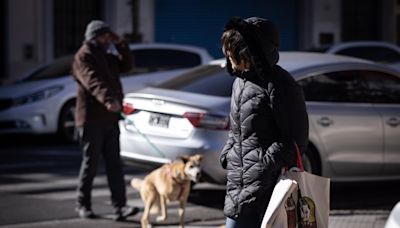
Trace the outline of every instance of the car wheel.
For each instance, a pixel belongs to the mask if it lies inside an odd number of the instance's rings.
[[[75,126],[75,100],[69,100],[63,107],[60,113],[58,131],[61,137],[65,140],[69,142],[76,142],[77,140],[77,132]]]
[[[316,175],[321,175],[321,164],[320,159],[318,153],[311,144],[308,148],[302,156],[302,160],[305,171],[312,173]]]

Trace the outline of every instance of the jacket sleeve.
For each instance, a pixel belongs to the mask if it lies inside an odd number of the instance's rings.
[[[221,166],[225,169],[226,169],[227,165],[226,156],[229,151],[232,148],[233,144],[233,134],[231,129],[229,132],[227,141],[225,145],[220,154],[220,158],[219,156]]]
[[[119,67],[120,73],[125,73],[130,71],[133,66],[133,63],[134,59],[132,54],[130,50],[127,42],[123,41],[122,41],[115,45],[115,46],[118,52]]]
[[[73,65],[73,70],[74,76],[80,85],[101,103],[105,105],[105,104],[114,100],[118,100],[118,96],[114,94],[113,89],[106,83],[104,72],[99,71],[97,67],[96,58],[88,53],[82,55],[74,57],[76,58]]]
[[[263,159],[265,164],[277,164],[279,168],[285,165],[291,166],[295,164],[296,160],[295,147],[295,142],[298,146],[302,154],[307,149],[309,125],[308,124],[308,119],[303,92],[301,87],[295,82],[290,81],[285,83],[280,87],[274,89],[270,95],[275,122],[279,132],[279,140],[271,145],[267,150]]]

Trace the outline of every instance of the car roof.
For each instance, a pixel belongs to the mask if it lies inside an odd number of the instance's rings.
[[[191,45],[180,44],[170,43],[129,43],[129,49],[132,51],[143,49],[149,50],[150,49],[168,49],[182,51],[186,51],[198,54],[200,57],[201,65],[207,64],[210,61],[214,59],[208,52],[205,48],[200,47]],[[68,54],[57,58],[48,63],[42,65],[32,70],[28,73],[17,80],[18,81],[23,81],[30,77],[33,74],[45,67],[51,66],[68,67],[68,68],[72,65],[74,58],[75,53],[73,54]],[[67,71],[69,72],[65,74],[65,76],[69,74],[70,70]]]
[[[277,64],[289,71],[294,71],[300,68],[308,68],[316,66],[320,66],[330,64],[354,63],[372,63],[366,60],[350,57],[331,54],[322,53],[304,52],[280,52],[280,58]]]
[[[183,44],[167,43],[132,43],[128,45],[130,49],[133,50],[147,48],[145,49],[167,48],[177,50],[194,52],[199,54],[203,58],[203,62],[208,62],[212,60],[213,58],[208,52],[205,48],[197,46]]]
[[[130,43],[129,45],[130,49],[144,48],[168,48],[181,49],[185,49],[206,51],[206,49],[198,46],[188,45],[184,44],[170,43]]]
[[[363,59],[352,57],[340,55],[325,53],[310,52],[294,51],[282,51],[279,58],[278,65],[286,70],[291,73],[294,78],[298,79],[308,73],[312,73],[318,71],[318,70],[323,71],[329,69],[333,70],[338,69],[346,69],[350,70],[354,69],[375,70],[383,71],[390,74],[400,75],[400,72],[397,70],[375,62]],[[226,58],[210,61],[210,64],[215,65],[219,65],[224,68],[226,64]]]
[[[167,43],[130,43],[129,46],[130,50],[144,49],[161,48],[168,48],[176,50],[185,50],[197,53],[201,55],[205,62],[213,61],[213,57],[211,57],[206,49],[201,47],[196,46],[179,44]],[[67,62],[72,62],[74,57],[75,53],[74,54],[70,54],[54,59],[50,64],[56,62],[54,61]],[[47,65],[49,64],[45,64],[43,65]]]
[[[350,57],[331,54],[312,52],[281,51],[279,60],[277,65],[279,65],[288,71],[292,72],[297,70],[301,68],[309,68],[315,66],[319,66],[331,64],[352,63],[372,63],[371,61]],[[225,68],[226,62],[226,58],[221,58],[223,59],[219,59],[211,61],[210,64],[215,65],[220,65]]]
[[[331,46],[325,51],[328,53],[335,53],[345,48],[360,47],[384,47],[399,51],[397,52],[400,52],[400,47],[399,47],[394,44],[388,42],[382,41],[352,41],[348,42],[338,43]]]

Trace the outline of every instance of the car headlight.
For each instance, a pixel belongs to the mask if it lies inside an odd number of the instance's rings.
[[[63,88],[63,86],[55,86],[47,88],[41,90],[37,92],[22,96],[18,98],[14,99],[13,105],[15,106],[20,105],[32,103],[43,100],[47,99],[60,92]]]

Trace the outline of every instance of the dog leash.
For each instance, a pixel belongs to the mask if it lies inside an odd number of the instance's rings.
[[[123,119],[134,127],[138,134],[142,136],[146,141],[161,157],[166,158],[165,154],[153,143],[149,140],[149,138],[138,129],[133,120],[128,119],[126,115],[122,112],[120,112],[120,115]]]

